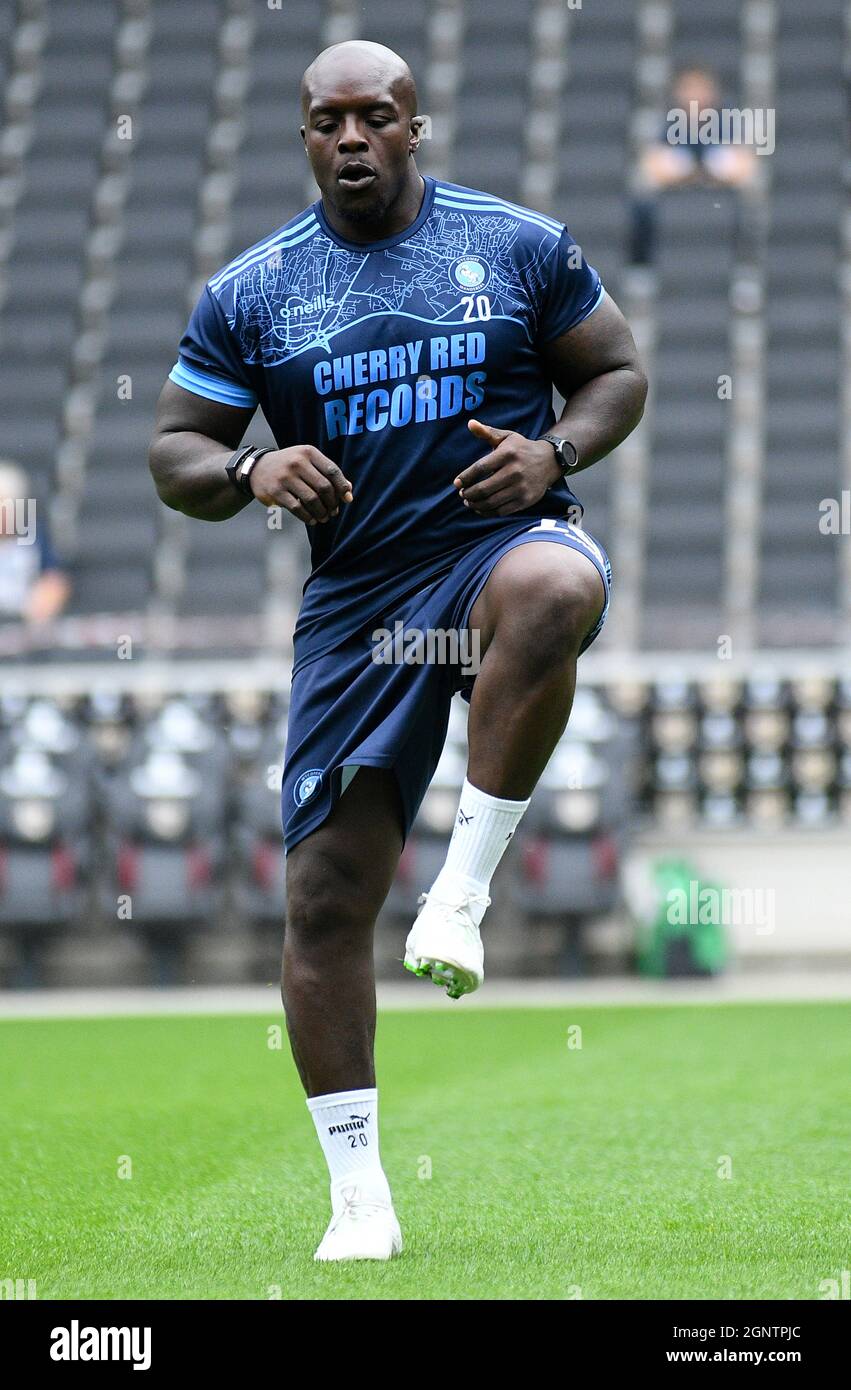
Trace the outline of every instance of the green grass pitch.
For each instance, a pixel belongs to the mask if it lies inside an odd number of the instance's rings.
[[[287,1046],[269,1047],[269,1029],[280,1015],[5,1021],[0,1028],[0,1278],[36,1279],[38,1298],[317,1299],[819,1298],[821,1281],[839,1277],[851,1260],[847,1162],[851,1007],[843,1003],[474,1010],[448,1004],[438,1011],[384,1013],[379,1025],[382,1151],[407,1246],[401,1258],[386,1265],[315,1266],[312,1256],[327,1221],[327,1179]]]

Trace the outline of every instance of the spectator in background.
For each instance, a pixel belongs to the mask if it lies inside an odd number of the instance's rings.
[[[44,623],[59,615],[66,604],[70,591],[70,583],[51,547],[43,507],[30,496],[27,478],[23,470],[11,461],[0,459],[0,622],[19,621],[30,624]]]
[[[698,139],[673,143],[667,123],[657,138],[645,148],[641,155],[637,172],[637,191],[632,204],[631,229],[631,260],[634,265],[651,266],[655,260],[657,221],[656,210],[658,194],[666,190],[694,186],[742,189],[753,181],[756,170],[755,150],[745,145],[701,143]],[[694,102],[700,112],[719,111],[721,106],[720,88],[715,75],[706,67],[690,65],[679,71],[674,82],[669,110],[689,112]]]

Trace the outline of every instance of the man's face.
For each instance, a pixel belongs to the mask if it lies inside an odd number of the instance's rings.
[[[314,80],[305,124],[301,130],[314,175],[324,199],[341,218],[354,222],[378,220],[398,196],[406,179],[412,130],[409,111],[392,93],[396,83],[391,80],[377,80],[373,74],[360,79],[349,75],[336,77],[331,73]]]
[[[699,110],[716,109],[719,103],[719,93],[717,87],[710,74],[704,73],[699,70],[691,70],[679,74],[674,91],[674,103],[679,109],[689,110],[691,102],[696,102]]]

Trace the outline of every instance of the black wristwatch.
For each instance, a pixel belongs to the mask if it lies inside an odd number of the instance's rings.
[[[573,471],[578,463],[578,452],[573,444],[568,440],[552,434],[546,434],[540,439],[550,443],[554,448],[559,466],[563,474]]]
[[[249,482],[250,475],[256,463],[262,455],[274,451],[270,448],[250,445],[242,448],[234,453],[225,466],[225,470],[232,484],[243,494],[250,497],[255,497]]]

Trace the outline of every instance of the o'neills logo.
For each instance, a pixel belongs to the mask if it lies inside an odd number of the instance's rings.
[[[75,1319],[66,1327],[54,1327],[51,1332],[50,1358],[56,1361],[132,1361],[134,1370],[148,1370],[151,1364],[151,1327],[97,1327],[82,1325]]]
[[[352,1113],[348,1122],[330,1126],[328,1130],[329,1136],[338,1133],[345,1133],[365,1129],[370,1117],[369,1115],[362,1117]]]

